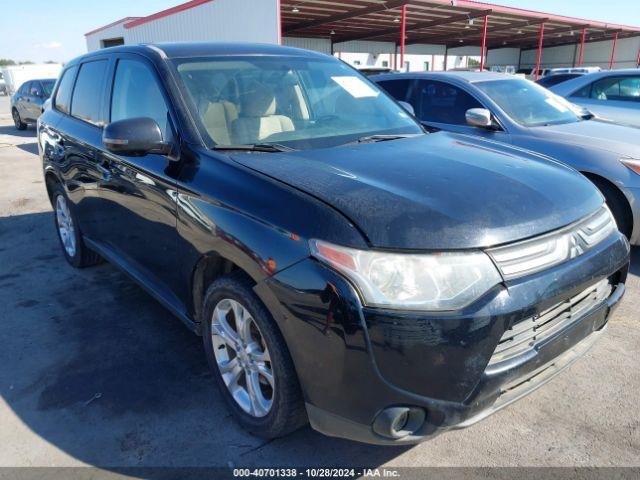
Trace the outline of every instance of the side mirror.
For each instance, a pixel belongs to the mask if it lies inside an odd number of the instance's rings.
[[[150,118],[144,117],[139,117],[112,122],[103,129],[102,140],[105,147],[112,153],[127,156],[142,156],[153,153],[167,155],[171,153],[171,146],[164,141],[161,131],[156,121]]]
[[[398,102],[406,111],[415,116],[415,111],[412,105],[406,102],[402,101],[398,101]]]
[[[465,117],[468,124],[472,126],[488,129],[494,128],[494,124],[491,117],[491,113],[489,110],[482,108],[473,108],[466,111]]]

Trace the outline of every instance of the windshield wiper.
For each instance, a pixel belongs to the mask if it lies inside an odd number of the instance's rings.
[[[296,150],[281,144],[273,143],[257,143],[255,144],[249,144],[227,145],[217,145],[213,147],[214,150],[223,151],[243,151],[268,152],[288,152]]]
[[[401,139],[406,138],[411,138],[424,135],[424,133],[417,134],[380,134],[364,136],[357,139],[357,140],[346,143],[345,145],[350,145],[360,143],[370,143],[386,141]]]

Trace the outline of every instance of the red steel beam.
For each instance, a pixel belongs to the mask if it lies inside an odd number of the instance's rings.
[[[619,32],[616,32],[614,36],[612,49],[609,67],[609,71],[613,69],[614,62],[617,43],[619,34]]]
[[[580,46],[578,62],[578,66],[583,66],[584,50],[587,31],[586,27],[582,29],[581,42]]]
[[[544,22],[540,24],[539,40],[538,43],[537,60],[535,70],[535,80],[537,81],[539,77],[539,72],[541,63],[544,32],[544,28],[545,24]]]
[[[400,58],[401,68],[404,68],[405,45],[406,37],[406,5],[403,5],[401,12],[401,27],[400,50]]]
[[[480,72],[484,71],[485,59],[485,55],[486,43],[487,33],[488,15],[484,17],[482,35],[481,47],[481,51]]]

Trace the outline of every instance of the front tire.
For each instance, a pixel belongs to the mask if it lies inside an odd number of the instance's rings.
[[[205,296],[203,310],[203,333],[204,349],[216,383],[227,404],[237,420],[245,429],[258,436],[270,439],[287,435],[306,424],[307,418],[296,373],[284,340],[269,312],[252,290],[250,280],[240,273],[219,278],[209,287]]]
[[[15,127],[18,130],[24,130],[27,128],[27,124],[22,121],[19,113],[16,108],[12,108],[12,115]]]
[[[64,255],[69,264],[76,268],[81,268],[91,266],[101,262],[101,257],[86,246],[80,233],[77,220],[71,209],[67,196],[59,184],[52,189],[52,200],[54,211],[54,220],[60,243]]]

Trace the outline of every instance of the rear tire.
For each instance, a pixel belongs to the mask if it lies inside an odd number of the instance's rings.
[[[101,263],[102,259],[99,255],[88,248],[84,242],[77,221],[67,197],[61,186],[57,183],[52,189],[51,195],[54,212],[54,219],[57,235],[65,258],[69,264],[76,268],[83,268]]]
[[[205,295],[203,309],[203,333],[204,349],[216,383],[229,408],[240,425],[255,435],[269,439],[280,437],[288,434],[307,424],[306,413],[298,380],[288,349],[281,334],[269,312],[253,291],[251,282],[241,271],[218,279],[211,284]],[[270,372],[271,382],[267,381],[267,376],[261,376],[261,372]],[[259,398],[253,398],[251,392],[257,392]],[[241,319],[236,323],[236,315]]]
[[[27,124],[23,122],[22,121],[19,113],[16,108],[12,108],[12,115],[14,122],[15,128],[18,130],[24,130],[27,128]]]

